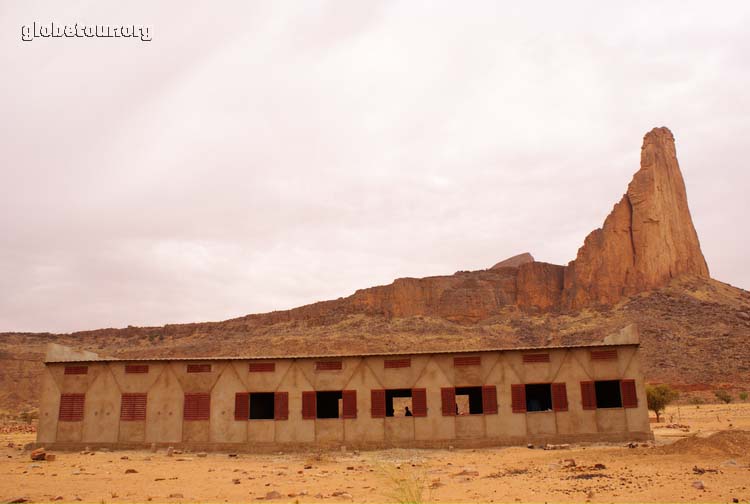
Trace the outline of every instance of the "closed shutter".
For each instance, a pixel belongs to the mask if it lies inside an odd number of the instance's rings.
[[[353,419],[357,417],[357,407],[356,390],[342,390],[343,410],[343,419]]]
[[[64,371],[64,375],[82,375],[88,373],[88,366],[82,365],[78,365],[74,366],[65,366]]]
[[[320,361],[316,363],[316,371],[333,371],[342,369],[342,361]]]
[[[211,364],[187,364],[187,373],[202,373],[211,372]]]
[[[186,393],[184,403],[184,420],[196,421],[201,420],[209,420],[210,416],[210,394],[206,393]]]
[[[427,417],[427,410],[426,389],[422,388],[418,388],[416,389],[412,389],[412,412],[413,416],[418,417]]]
[[[546,363],[550,362],[550,358],[548,353],[536,353],[532,354],[523,354],[522,359],[523,363]]]
[[[274,395],[274,420],[288,420],[289,413],[288,412],[288,392],[276,392]]]
[[[621,390],[622,404],[624,408],[636,408],[638,404],[636,392],[635,381],[633,380],[623,380],[620,382]]]
[[[235,409],[234,416],[235,420],[240,421],[245,421],[249,419],[249,394],[246,392],[240,392],[235,394]]]
[[[568,411],[568,405],[566,385],[565,383],[551,383],[552,401],[552,406],[554,411]]]
[[[482,392],[483,414],[498,414],[497,395],[496,386],[492,385],[487,385],[482,387]]]
[[[146,419],[146,414],[147,394],[143,393],[123,393],[121,400],[121,413],[120,420],[127,421],[141,421]]]
[[[388,359],[384,360],[384,368],[388,369],[391,368],[406,368],[411,366],[411,358],[402,358],[400,359]]]
[[[481,356],[466,356],[464,357],[454,357],[454,367],[471,366],[477,366],[481,364]]]
[[[587,410],[591,410],[596,409],[596,396],[595,385],[593,381],[580,382],[581,390],[582,409]]]
[[[526,412],[526,406],[525,385],[521,384],[511,384],[511,395],[512,409],[513,413],[519,413]]]
[[[85,394],[62,394],[60,402],[59,415],[58,419],[61,421],[82,421],[84,412]]]
[[[141,364],[133,364],[125,366],[125,374],[143,374],[149,372],[149,365]]]
[[[275,372],[275,362],[251,362],[249,363],[248,372]]]
[[[617,360],[617,349],[606,349],[604,350],[593,350],[590,352],[591,360]]]
[[[302,415],[303,419],[316,419],[316,392],[312,391],[302,391]]]
[[[385,389],[371,389],[371,418],[383,418],[386,416],[385,395]]]
[[[455,388],[449,387],[451,388],[441,388],[442,416],[456,416],[456,411]]]

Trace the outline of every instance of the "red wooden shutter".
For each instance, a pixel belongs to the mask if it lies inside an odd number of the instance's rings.
[[[234,419],[238,421],[245,421],[249,419],[249,393],[245,392],[239,392],[235,394],[235,404]]]
[[[186,393],[184,400],[184,420],[209,420],[210,416],[210,394],[206,393]]]
[[[123,393],[121,399],[121,413],[120,420],[127,421],[141,421],[146,419],[146,414],[147,394],[143,393]]]
[[[605,349],[603,350],[591,350],[590,354],[591,360],[617,360],[617,349]]]
[[[498,414],[497,393],[496,386],[492,385],[487,385],[482,387],[482,392],[483,414]]]
[[[84,412],[85,394],[62,394],[61,396],[58,421],[82,421]]]
[[[512,384],[511,389],[512,409],[513,413],[519,413],[526,412],[526,406],[525,385],[521,384]]]
[[[187,373],[198,373],[211,372],[211,364],[188,364],[187,367]]]
[[[481,364],[481,356],[465,356],[463,357],[454,357],[454,367],[471,366],[477,366]]]
[[[532,354],[523,354],[522,359],[524,363],[546,363],[550,362],[550,358],[548,353],[536,353]]]
[[[595,385],[593,381],[580,382],[581,389],[582,409],[587,410],[591,410],[596,409],[596,396]]]
[[[552,406],[554,411],[568,411],[568,405],[566,385],[565,383],[551,383],[552,401]]]
[[[149,372],[149,366],[142,364],[133,364],[125,366],[125,374],[143,374]]]
[[[456,416],[456,409],[455,388],[451,387],[449,388],[441,388],[442,412],[443,416]]]
[[[621,390],[622,404],[624,408],[636,408],[638,404],[636,392],[635,381],[631,379],[629,380],[621,380],[620,384]]]
[[[288,420],[288,392],[276,392],[274,395],[274,420]]]
[[[316,419],[316,391],[302,391],[302,415],[303,419]]]
[[[411,366],[411,358],[402,358],[400,359],[388,359],[384,360],[384,368],[388,369],[389,368],[406,368]]]
[[[348,419],[353,419],[357,417],[357,407],[356,390],[342,390],[343,410],[343,418]]]
[[[65,366],[64,371],[64,375],[80,375],[87,374],[88,370],[88,366],[82,365],[76,365],[74,366]]]
[[[316,363],[316,371],[327,371],[342,370],[342,361],[320,361]]]
[[[385,389],[371,389],[371,418],[383,418],[386,416],[385,395]]]
[[[275,362],[250,362],[248,368],[248,372],[275,372]]]
[[[412,389],[412,412],[413,416],[418,417],[427,417],[427,412],[426,389],[422,388],[418,388],[416,389]]]

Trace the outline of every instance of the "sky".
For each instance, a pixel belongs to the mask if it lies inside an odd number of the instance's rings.
[[[487,268],[509,256],[529,251],[537,260],[567,265],[589,232],[600,226],[638,168],[643,135],[655,126],[667,126],[673,131],[692,215],[712,277],[749,290],[747,146],[750,130],[750,2],[621,2],[383,1],[48,1],[0,1],[0,331],[72,331],[99,328],[219,320],[347,296],[357,289],[389,283],[398,277],[420,277]],[[58,37],[22,40],[23,25],[149,26],[150,42],[135,38]]]

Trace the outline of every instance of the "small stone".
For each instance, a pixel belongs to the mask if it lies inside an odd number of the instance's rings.
[[[702,480],[697,480],[692,483],[692,487],[698,490],[704,490],[705,488],[705,486]]]
[[[354,466],[348,466],[347,465],[346,470],[353,470],[355,469]]]
[[[264,498],[266,500],[280,499],[282,496],[279,492],[274,490],[274,491],[267,492]]]
[[[55,501],[60,501],[64,500],[63,496],[57,496],[52,500]]]
[[[30,455],[31,460],[36,461],[41,461],[45,460],[46,456],[45,450],[42,446],[42,448],[38,448],[32,451]]]
[[[732,498],[732,502],[735,504],[739,503],[739,499],[737,498]]]
[[[567,468],[568,467],[576,467],[576,463],[574,459],[570,458],[566,459],[563,459],[562,462],[562,466]]]
[[[181,493],[172,493],[168,495],[168,498],[184,498],[184,495]]]
[[[237,458],[238,456],[238,454],[236,453],[229,453],[228,456],[230,458]]]
[[[127,456],[121,456],[120,459],[123,460],[129,460],[129,457]]]
[[[196,457],[203,458],[207,457],[207,453],[205,452],[199,452],[195,455],[198,456]]]
[[[236,485],[240,484],[240,479],[238,478],[236,478],[232,480],[233,484],[237,484]]]
[[[313,466],[308,464],[309,465],[305,465],[303,468],[303,469],[308,470],[308,469],[312,469]]]
[[[131,474],[138,473],[138,471],[134,469],[130,468],[128,468],[127,470],[126,468],[125,474]]]
[[[49,462],[54,461],[56,460],[56,456],[55,454],[47,453],[44,460],[48,461]]]
[[[17,498],[7,501],[8,504],[19,504],[24,503],[29,501],[29,499],[25,497],[17,497]]]
[[[530,443],[528,445],[527,443],[527,448],[530,449],[534,449],[534,445]]]
[[[606,466],[604,464],[598,463],[593,466],[594,468],[595,469],[602,470],[606,469]]]

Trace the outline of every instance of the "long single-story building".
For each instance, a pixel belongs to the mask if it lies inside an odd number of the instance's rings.
[[[79,449],[83,447],[134,448],[156,445],[208,450],[258,451],[344,446],[361,449],[388,447],[468,447],[512,444],[639,440],[651,439],[643,378],[639,363],[637,330],[631,326],[595,345],[487,349],[479,351],[414,352],[393,354],[256,356],[209,358],[119,359],[107,358],[54,345],[48,352],[41,394],[37,445],[55,449]]]

